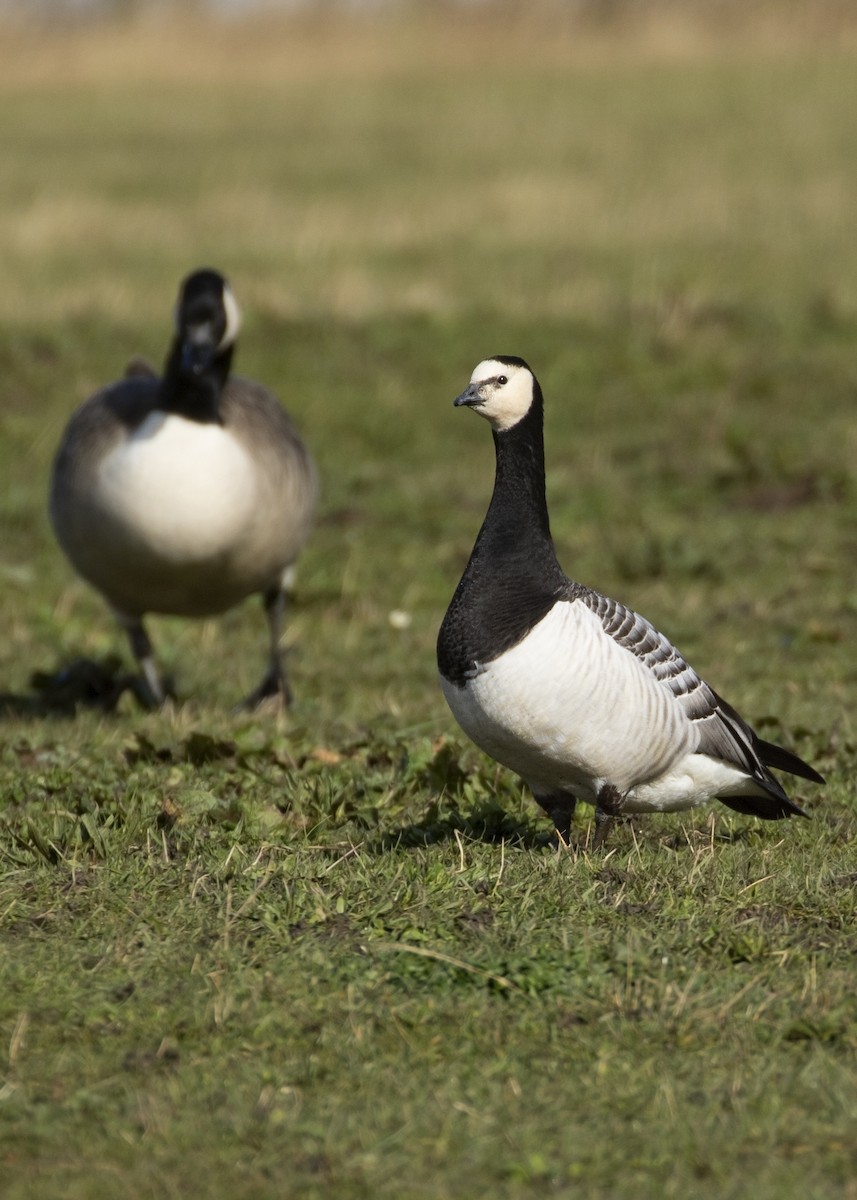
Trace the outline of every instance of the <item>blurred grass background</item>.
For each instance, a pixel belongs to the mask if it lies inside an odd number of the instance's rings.
[[[3,708],[3,1036],[8,1047],[0,1129],[9,1197],[131,1195],[471,1195],[710,1196],[854,1196],[854,803],[857,306],[857,14],[839,3],[545,3],[317,6],[216,19],[207,6],[125,5],[108,20],[61,21],[47,4],[0,24],[0,605]],[[497,351],[526,356],[545,386],[549,498],[555,534],[567,572],[641,609],[767,734],[797,748],[831,778],[824,794],[798,791],[815,820],[770,830],[719,814],[653,822],[617,835],[616,859],[555,858],[537,844],[541,822],[517,784],[469,749],[447,715],[435,681],[434,636],[487,504],[494,464],[485,426],[450,408],[476,362]],[[246,316],[236,366],[277,390],[310,440],[324,479],[319,527],[302,561],[289,633],[297,708],[287,719],[231,718],[228,707],[257,679],[265,639],[253,605],[205,623],[153,622],[156,646],[184,702],[174,713],[46,714],[32,697],[31,672],[126,649],[99,599],[71,576],[47,529],[45,496],[51,456],[70,411],[136,353],[162,360],[179,278],[205,262],[228,273]]]
[[[19,687],[30,663],[115,644],[115,635],[89,592],[73,582],[53,546],[42,510],[51,453],[71,409],[139,351],[160,362],[177,282],[187,270],[206,261],[230,274],[247,316],[238,369],[267,381],[294,411],[315,447],[325,478],[325,510],[317,540],[308,552],[301,579],[319,610],[293,626],[317,680],[320,710],[349,708],[353,664],[337,648],[345,631],[366,685],[390,609],[413,609],[397,702],[413,715],[442,709],[430,686],[435,624],[474,534],[491,479],[490,450],[475,423],[453,422],[447,405],[476,361],[493,352],[520,353],[531,360],[547,389],[550,486],[559,543],[571,574],[618,592],[679,636],[693,636],[688,653],[718,637],[698,618],[712,600],[708,583],[677,588],[676,563],[729,581],[714,603],[734,601],[771,613],[771,601],[794,579],[794,554],[834,571],[834,589],[809,589],[793,621],[827,620],[825,605],[851,605],[839,537],[849,538],[850,513],[838,531],[854,448],[852,362],[855,310],[854,45],[841,8],[825,28],[814,6],[384,7],[363,16],[309,8],[291,20],[214,21],[200,8],[170,21],[142,7],[132,21],[4,31],[1,198],[5,619],[13,631],[1,669]],[[741,654],[724,658],[723,687],[747,677]],[[241,662],[252,655],[257,629],[234,633]],[[784,637],[782,628],[746,631],[764,649]],[[199,628],[179,625],[174,636],[195,641]],[[824,534],[816,533],[818,504],[826,505]]]

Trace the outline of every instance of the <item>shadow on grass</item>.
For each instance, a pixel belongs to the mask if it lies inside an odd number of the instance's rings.
[[[365,847],[367,853],[381,855],[400,848],[410,849],[431,846],[454,840],[458,836],[465,839],[495,845],[503,843],[525,849],[544,849],[556,845],[552,833],[547,830],[536,830],[530,824],[510,814],[492,801],[486,801],[467,812],[451,811],[440,815],[433,805],[422,820],[393,829],[367,840]]]
[[[748,820],[746,824],[735,827],[718,823],[712,834],[708,828],[690,829],[683,828],[660,839],[661,844],[667,849],[677,851],[689,851],[694,852],[711,844],[735,844],[759,842],[765,840],[765,831],[759,821]]]
[[[508,813],[493,801],[487,801],[466,812],[451,811],[442,815],[430,810],[422,820],[390,830],[367,841],[365,848],[370,854],[383,854],[399,848],[411,849],[436,845],[460,838],[492,845],[504,844],[526,850],[557,850],[557,838],[547,822],[527,821]],[[594,825],[574,829],[569,850],[572,854],[582,851],[597,854],[616,850],[622,852],[633,850],[639,839],[674,853],[696,852],[705,845],[735,845],[756,843],[764,840],[766,831],[754,822],[733,826],[718,823],[712,835],[710,828],[667,831],[654,819],[650,821],[636,817],[619,818],[603,847],[598,849],[591,844]]]
[[[23,717],[42,718],[74,716],[79,708],[92,708],[107,712],[113,712],[126,691],[130,691],[145,708],[145,700],[140,679],[125,669],[117,656],[110,655],[100,660],[79,657],[51,671],[34,671],[30,678],[31,692],[19,693],[0,693],[0,720],[11,720]]]

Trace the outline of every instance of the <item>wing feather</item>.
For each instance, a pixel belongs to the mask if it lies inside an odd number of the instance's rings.
[[[671,642],[643,617],[620,603],[586,588],[577,593],[577,598],[598,617],[605,632],[621,646],[633,654],[672,695],[698,731],[698,752],[734,765],[747,772],[750,779],[765,790],[767,797],[720,797],[724,802],[741,811],[750,811],[764,818],[803,812],[788,797],[768,767],[773,766],[813,779],[822,780],[815,771],[796,756],[759,739],[747,722],[698,675]]]
[[[631,652],[673,696],[682,707],[689,720],[703,722],[720,712],[718,697],[693,669],[670,641],[642,616],[618,602],[589,590],[578,598],[598,616],[605,632],[621,646]],[[733,760],[743,766],[747,761],[743,756]]]

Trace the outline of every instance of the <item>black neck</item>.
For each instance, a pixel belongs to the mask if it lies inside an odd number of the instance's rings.
[[[469,561],[448,610],[438,640],[438,655],[441,672],[452,681],[461,684],[478,663],[489,662],[516,644],[543,618],[569,584],[558,562],[551,536],[545,493],[542,402],[538,389],[528,414],[509,430],[494,433],[496,468],[493,496]]]
[[[484,541],[490,545],[492,554],[499,554],[504,559],[537,555],[543,562],[557,563],[551,537],[545,491],[545,477],[542,406],[537,398],[524,418],[508,430],[493,433],[496,460],[495,483],[491,501],[474,549],[474,554]]]
[[[219,408],[220,395],[229,377],[233,352],[233,346],[226,347],[198,374],[192,373],[182,366],[183,348],[180,338],[175,338],[166,361],[163,376],[161,401],[164,410],[203,423],[219,423],[221,419]]]

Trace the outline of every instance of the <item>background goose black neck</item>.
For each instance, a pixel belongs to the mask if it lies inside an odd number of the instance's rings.
[[[216,355],[206,368],[197,375],[188,371],[182,364],[183,346],[181,339],[177,338],[173,343],[165,365],[161,394],[161,406],[164,411],[177,414],[200,423],[221,423],[219,400],[221,393],[229,377],[234,347],[228,346]]]
[[[496,470],[494,489],[490,505],[466,568],[450,604],[439,633],[437,650],[440,673],[455,685],[462,687],[480,663],[489,663],[520,642],[568,589],[569,583],[558,562],[551,537],[545,493],[542,398],[538,383],[534,380],[534,399],[526,416],[506,431],[495,432]]]

